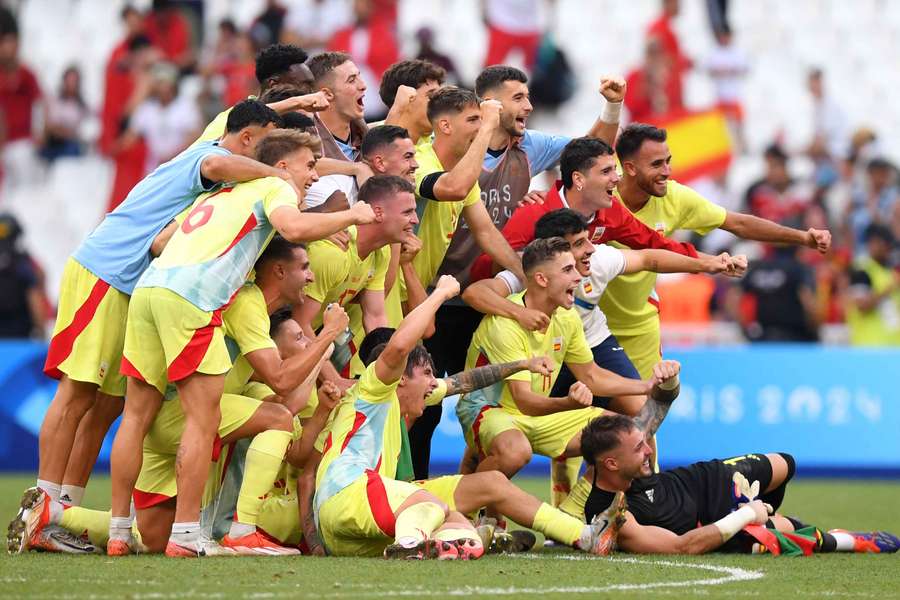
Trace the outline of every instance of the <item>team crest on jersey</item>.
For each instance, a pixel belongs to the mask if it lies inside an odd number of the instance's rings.
[[[590,282],[585,282],[583,288],[585,293],[591,293],[593,288]]]
[[[652,489],[648,489],[650,490],[645,490],[645,493],[649,501],[652,503],[654,502],[654,490]]]
[[[562,348],[562,337],[556,337],[553,341],[553,351],[555,352],[559,352]]]
[[[108,369],[108,362],[104,361],[100,363],[99,368],[98,374],[100,379],[104,379]]]
[[[591,237],[591,243],[595,243],[599,242],[605,232],[605,226],[599,226],[595,228],[595,229]]]

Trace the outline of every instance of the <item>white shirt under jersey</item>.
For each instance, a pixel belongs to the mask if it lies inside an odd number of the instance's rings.
[[[584,277],[574,292],[575,300],[575,308],[582,320],[586,338],[589,346],[593,349],[611,335],[605,315],[597,305],[609,282],[623,273],[625,266],[625,257],[622,251],[605,244],[595,244],[595,253],[591,256],[589,276]],[[526,286],[509,270],[500,272],[495,276],[504,281],[509,288],[511,294],[521,292]]]
[[[324,203],[334,192],[339,191],[343,192],[351,206],[357,202],[358,188],[355,177],[347,175],[336,175],[323,176],[308,189],[305,196],[305,201],[307,208],[314,208]]]

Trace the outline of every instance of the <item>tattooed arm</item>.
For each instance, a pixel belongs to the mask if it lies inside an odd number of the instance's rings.
[[[672,404],[679,394],[680,384],[677,376],[680,368],[677,362],[671,361],[663,361],[654,367],[654,377],[657,381],[638,415],[634,417],[635,424],[650,437],[654,435],[665,418]]]
[[[447,388],[446,395],[463,394],[495,384],[520,371],[527,370],[547,376],[552,375],[554,366],[552,360],[546,357],[535,357],[530,359],[480,367],[460,372],[446,378]]]

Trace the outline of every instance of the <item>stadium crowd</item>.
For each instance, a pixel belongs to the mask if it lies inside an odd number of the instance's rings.
[[[473,90],[447,84],[448,68],[424,59],[397,60],[395,3],[358,0],[342,21],[327,1],[308,3],[315,27],[273,1],[245,33],[226,20],[206,58],[191,46],[189,25],[175,3],[156,1],[148,14],[125,8],[128,35],[110,57],[100,146],[117,162],[111,210],[67,261],[44,373],[60,382],[41,428],[38,478],[8,528],[8,549],[121,555],[154,552],[176,557],[317,554],[475,560],[490,551],[529,550],[536,538],[526,530],[507,530],[507,518],[562,545],[604,556],[617,546],[632,552],[896,552],[900,541],[886,532],[824,531],[777,512],[797,465],[788,453],[752,454],[657,473],[655,433],[678,395],[680,364],[662,358],[657,273],[682,273],[714,282],[738,280],[717,302],[746,317],[743,289],[756,300],[747,335],[766,340],[814,339],[823,301],[808,275],[810,261],[824,272],[836,263],[832,229],[862,256],[851,275],[850,327],[859,343],[882,343],[897,285],[890,265],[895,221],[884,160],[867,157],[872,139],[845,158],[835,110],[821,94],[821,73],[810,74],[810,91],[821,100],[821,127],[811,147],[818,183],[809,198],[796,194],[781,147],[768,148],[766,176],[749,190],[744,206],[724,207],[674,179],[666,129],[634,118],[677,108],[680,73],[691,67],[668,26],[678,3],[666,0],[662,17],[648,29],[648,62],[636,76],[605,76],[597,83],[596,118],[584,136],[572,138],[527,128],[533,110],[527,72],[501,63],[515,46],[537,72],[537,25],[510,30],[514,0],[486,2],[491,47]],[[431,441],[445,396],[460,394],[456,411],[468,445],[458,475],[428,478]],[[54,118],[45,119],[47,157],[80,150],[70,125],[80,103],[77,75],[66,72]],[[111,457],[112,492],[109,512],[79,506],[103,438],[121,413]],[[509,481],[536,453],[553,459],[551,504],[532,497]],[[5,84],[24,86],[19,110],[40,96],[17,60],[15,23],[4,15]],[[197,105],[179,96],[178,76],[196,71],[208,81],[201,98],[224,109],[205,118]],[[557,167],[560,173],[547,190],[531,190],[532,178]],[[746,241],[765,245],[758,262],[733,251]],[[871,187],[860,197],[852,180],[860,166]],[[740,126],[735,96],[725,96],[722,109]],[[651,91],[660,79],[673,96],[661,103]],[[711,66],[714,77],[735,77],[732,67]],[[847,183],[851,200],[833,199],[840,182]],[[712,231],[737,241],[701,243]],[[716,33],[728,44],[727,20]],[[693,242],[671,237],[688,231]]]

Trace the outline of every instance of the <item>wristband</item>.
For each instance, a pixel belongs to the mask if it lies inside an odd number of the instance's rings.
[[[624,102],[606,102],[604,107],[600,116],[600,120],[609,124],[618,124],[623,103]]]
[[[728,540],[736,534],[746,526],[753,522],[756,517],[756,513],[750,506],[744,505],[736,511],[717,521],[713,524],[721,533],[723,542]]]

